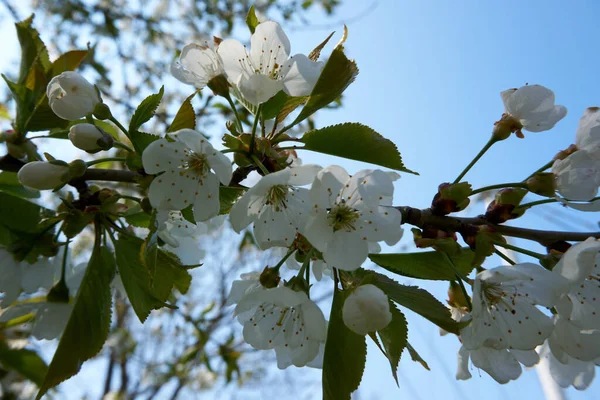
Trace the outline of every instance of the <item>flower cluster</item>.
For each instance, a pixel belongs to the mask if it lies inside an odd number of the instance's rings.
[[[462,346],[459,352],[459,366],[456,379],[467,379],[471,377],[468,366],[469,358],[475,366],[484,370],[500,384],[519,378],[522,364],[529,367],[538,363],[540,358],[535,349],[545,343],[548,349],[544,354],[556,368],[556,379],[561,384],[565,382],[564,377],[567,372],[580,369],[584,366],[592,366],[600,357],[600,290],[598,286],[600,254],[600,242],[591,238],[586,241],[572,246],[563,256],[558,264],[550,271],[535,264],[525,263],[491,269],[478,274],[473,285],[472,310],[461,318],[462,322],[469,324],[460,331]],[[543,312],[538,306],[542,306],[552,310],[552,314]],[[565,387],[575,383],[571,379]]]

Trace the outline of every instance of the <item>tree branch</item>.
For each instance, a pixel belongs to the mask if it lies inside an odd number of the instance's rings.
[[[461,217],[441,216],[433,215],[430,209],[426,209],[422,210],[406,206],[399,206],[395,207],[402,213],[402,223],[406,223],[421,228],[430,227],[459,233],[472,231],[473,228],[479,226],[488,226],[494,229],[497,233],[508,236],[526,239],[535,241],[545,246],[561,241],[583,241],[590,237],[600,238],[600,231],[592,232],[570,232],[539,230],[493,224],[486,220],[483,216],[471,217]]]

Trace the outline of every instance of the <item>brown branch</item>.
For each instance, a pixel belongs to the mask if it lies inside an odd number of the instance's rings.
[[[429,208],[422,210],[405,206],[399,206],[395,208],[402,212],[402,223],[406,223],[421,228],[435,228],[459,233],[472,231],[474,227],[483,226],[488,226],[493,228],[497,233],[508,236],[526,239],[535,241],[545,246],[561,241],[583,241],[590,237],[600,238],[600,232],[570,232],[539,230],[493,224],[486,220],[483,216],[471,217],[462,217],[440,216],[434,215]]]
[[[120,182],[135,183],[142,175],[137,172],[125,170],[102,169],[96,168],[87,169],[82,177],[78,179],[89,181],[107,181]]]

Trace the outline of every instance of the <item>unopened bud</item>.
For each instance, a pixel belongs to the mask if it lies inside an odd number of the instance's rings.
[[[360,335],[365,335],[369,333],[383,329],[392,321],[392,316],[388,296],[380,289],[376,286],[371,284],[368,284],[357,287],[346,299],[342,309],[342,315],[344,323],[350,330]]]
[[[18,171],[18,179],[24,186],[38,190],[51,190],[61,186],[68,182],[70,179],[70,167],[65,163],[64,165],[60,165],[50,162],[35,161],[26,164]]]
[[[266,288],[273,288],[277,287],[280,281],[279,268],[271,268],[266,266],[260,276],[259,280],[262,286]]]
[[[507,189],[503,189],[497,192],[495,199],[489,205],[486,211],[485,216],[486,220],[492,223],[497,224],[503,223],[509,220],[517,218],[523,215],[524,211],[515,211],[528,191],[520,188],[509,188]]]
[[[66,120],[77,120],[90,114],[94,111],[96,106],[101,100],[96,88],[77,72],[70,71],[66,71],[54,77],[47,86],[47,95],[51,109],[59,117]]]
[[[77,159],[69,163],[69,168],[70,178],[68,179],[74,178],[78,178],[84,175],[85,172],[87,168],[85,161],[78,159]]]
[[[95,117],[99,120],[105,120],[109,119],[112,115],[109,106],[104,103],[98,103],[95,107],[93,113],[94,117]]]
[[[102,150],[108,150],[113,147],[114,140],[111,135],[108,134],[100,128],[88,123],[81,124],[77,124],[71,127],[68,135],[69,139],[75,147],[90,153],[95,153]]]
[[[555,175],[552,173],[537,173],[526,181],[527,186],[528,190],[539,195],[549,197],[554,197],[556,188],[555,179]]]
[[[469,197],[472,191],[472,188],[470,184],[465,182],[455,184],[445,183],[440,184],[438,188],[438,192],[434,197],[431,208],[433,213],[436,215],[445,215],[464,210],[470,202]]]

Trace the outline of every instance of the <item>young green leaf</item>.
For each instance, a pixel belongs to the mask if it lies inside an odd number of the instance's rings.
[[[88,50],[73,50],[62,54],[52,63],[48,79],[58,75],[63,72],[68,71],[73,71],[78,67],[88,54]]]
[[[362,279],[364,283],[372,283],[384,291],[389,298],[401,306],[405,307],[429,320],[446,331],[457,334],[459,333],[459,324],[453,320],[448,309],[432,295],[427,291],[414,286],[410,286],[402,285],[384,275],[371,271],[359,269],[354,271],[354,275]]]
[[[194,97],[197,93],[196,91],[185,99],[177,113],[172,123],[167,130],[167,133],[178,131],[178,130],[187,128],[190,129],[194,129],[196,125],[196,117],[194,109],[191,102]]]
[[[256,15],[254,6],[253,4],[250,8],[246,17],[246,23],[251,33],[254,34],[256,28],[260,23]]]
[[[305,144],[304,149],[345,158],[374,164],[405,172],[415,173],[404,166],[401,156],[395,144],[391,141],[385,138],[369,127],[358,123],[344,123],[307,132],[302,136],[301,141]]]
[[[356,63],[352,60],[348,59],[340,47],[336,47],[333,51],[323,69],[304,107],[300,113],[292,123],[287,127],[291,127],[299,123],[320,109],[339,98],[344,91],[355,79],[359,72]]]
[[[158,139],[158,136],[146,134],[147,133],[137,132],[142,125],[153,117],[160,103],[164,93],[164,86],[162,86],[158,93],[150,95],[144,99],[136,109],[130,122],[129,129],[130,138],[136,151],[141,154],[146,147],[153,141]]]
[[[110,286],[115,273],[115,261],[112,253],[105,247],[95,246],[77,294],[73,302],[73,309],[37,396],[38,400],[49,390],[65,380],[78,373],[83,363],[96,355],[100,351],[108,336],[111,318],[112,294]]]
[[[322,379],[324,400],[350,400],[352,394],[359,386],[364,371],[366,359],[366,344],[365,337],[350,330],[344,323],[342,315],[342,308],[347,294],[336,290],[334,294],[329,323],[323,363],[323,370]]]
[[[13,370],[30,380],[39,386],[42,382],[47,372],[48,367],[41,357],[34,351],[27,349],[12,349],[3,344],[0,348],[0,363],[5,370]]]
[[[312,60],[313,61],[317,61],[319,57],[322,50],[329,41],[335,32],[332,32],[329,36],[309,53],[308,58]]]
[[[381,342],[385,350],[385,354],[389,361],[393,376],[398,385],[397,369],[402,353],[407,344],[407,337],[408,331],[407,322],[404,315],[398,310],[394,304],[390,301],[390,310],[392,313],[392,321],[387,327],[377,332],[381,340]]]
[[[161,308],[165,306],[165,302],[158,299],[151,291],[151,281],[149,272],[140,261],[140,252],[142,243],[137,237],[121,235],[118,240],[114,241],[117,266],[124,287],[130,302],[136,314],[142,323],[145,321],[151,310]]]
[[[40,37],[38,31],[33,26],[34,15],[33,14],[28,18],[15,24],[19,41],[21,46],[21,59],[19,79],[18,79],[17,83],[24,84],[29,74],[32,67],[37,63],[45,73],[49,69],[51,65],[46,47]]]
[[[452,281],[457,278],[452,267],[444,254],[434,251],[429,251],[425,252],[392,254],[369,254],[370,260],[389,271],[400,275],[419,279],[434,280],[445,280]],[[449,256],[460,273],[466,276],[472,271],[473,267],[472,265],[473,253],[470,249],[466,248],[455,255]]]
[[[244,193],[246,189],[241,187],[235,187],[221,186],[219,190],[220,210],[219,215],[228,214],[231,209],[233,205]]]
[[[421,364],[425,369],[429,371],[430,369],[427,363],[412,346],[408,341],[406,347],[410,355],[412,360]]]

